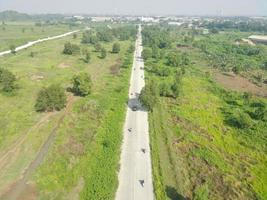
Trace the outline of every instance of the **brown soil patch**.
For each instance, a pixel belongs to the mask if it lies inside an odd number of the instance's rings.
[[[36,200],[38,195],[37,189],[35,185],[30,183],[27,183],[24,190],[22,192],[19,198],[21,200]]]
[[[216,81],[222,85],[227,89],[244,92],[249,92],[255,95],[263,97],[267,97],[267,86],[265,85],[264,85],[261,87],[258,86],[252,83],[247,79],[243,77],[236,75],[217,72],[214,72],[214,77]]]
[[[64,63],[60,63],[58,66],[58,68],[64,69],[65,68],[69,68],[71,66],[69,64],[62,62]]]

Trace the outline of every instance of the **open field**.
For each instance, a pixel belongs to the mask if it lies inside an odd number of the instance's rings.
[[[5,22],[5,24],[1,24],[0,27],[0,51],[9,50],[10,46],[12,45],[19,46],[24,44],[28,42],[29,41],[33,41],[37,39],[44,38],[49,36],[53,36],[62,34],[77,29],[77,27],[73,27],[71,28],[67,25],[50,25],[36,26],[34,23],[30,22],[20,22],[16,23],[12,22]]]
[[[47,199],[102,199],[111,199],[115,194],[117,183],[117,176],[116,171],[118,166],[120,145],[122,137],[122,128],[125,111],[130,69],[121,67],[124,58],[130,54],[126,52],[133,40],[119,41],[121,48],[120,54],[110,53],[114,41],[100,43],[108,50],[106,59],[99,59],[99,52],[95,52],[93,46],[88,44],[80,44],[81,38],[81,32],[75,40],[72,36],[56,40],[42,43],[13,55],[0,58],[0,66],[10,70],[16,75],[18,87],[13,95],[0,94],[0,116],[0,121],[2,128],[0,132],[0,193],[5,200],[18,186],[17,182],[20,177],[28,176],[26,188],[23,189],[24,193],[19,196],[20,198]],[[43,87],[53,84],[59,84],[65,88],[71,87],[71,77],[80,71],[87,72],[91,75],[93,86],[92,94],[86,97],[69,96],[68,106],[61,111],[49,113],[39,113],[34,111],[34,106],[38,91]],[[61,54],[66,41],[88,48],[91,55],[90,63],[85,63],[81,54],[71,55]],[[31,166],[32,161],[36,159],[37,153],[41,150],[45,155],[45,159],[37,162],[40,167]],[[49,148],[45,149],[42,146],[53,133],[53,139]],[[33,52],[34,56],[29,55]]]
[[[157,101],[149,115],[151,146],[155,194],[158,199],[252,199],[266,199],[267,189],[267,170],[266,139],[267,133],[266,112],[267,100],[260,95],[265,92],[265,87],[262,82],[260,87],[249,81],[255,71],[260,71],[266,79],[266,71],[261,68],[262,59],[261,55],[251,56],[238,55],[237,57],[248,60],[255,64],[241,70],[239,75],[234,75],[248,81],[245,83],[253,85],[259,91],[253,91],[254,95],[250,95],[250,88],[243,88],[229,85],[225,88],[217,82],[212,73],[215,67],[217,73],[229,73],[234,66],[230,59],[225,70],[218,65],[220,60],[212,65],[212,60],[207,54],[212,51],[217,57],[224,42],[228,44],[232,35],[230,31],[225,35],[218,34],[206,36],[197,35],[192,41],[185,41],[178,31],[174,33],[169,28],[170,38],[168,38],[168,32],[163,28],[154,30],[150,27],[146,27],[144,33],[146,42],[145,49],[152,49],[151,53],[146,53],[147,58],[145,64],[147,84],[154,82],[154,90],[158,91],[158,96],[153,96]],[[169,46],[156,50],[154,45],[158,38],[173,41]],[[196,44],[205,37],[206,52]],[[222,53],[233,56],[230,49],[235,47],[229,46],[230,50]],[[239,33],[233,33],[232,38],[240,37]],[[178,93],[174,93],[178,87],[174,84],[179,80]],[[266,46],[260,46],[262,52],[266,51]],[[257,115],[262,112],[261,118]],[[173,56],[175,53],[178,60]]]

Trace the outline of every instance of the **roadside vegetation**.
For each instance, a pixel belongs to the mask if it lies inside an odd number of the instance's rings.
[[[251,79],[256,70],[263,75],[262,80],[266,79],[266,71],[263,67],[265,53],[267,48],[263,45],[256,46],[238,45],[234,44],[235,40],[247,33],[237,33],[229,31],[220,33],[212,33],[204,35],[193,30],[168,26],[145,26],[142,34],[145,47],[143,54],[145,60],[146,80],[146,85],[141,94],[141,100],[150,110],[149,119],[155,195],[157,199],[266,199],[267,187],[266,170],[267,158],[266,154],[267,100],[259,95],[253,95],[249,92],[231,91],[223,88],[213,77],[214,69],[218,73],[225,73],[225,71],[234,71],[235,67],[240,66],[239,73]],[[251,63],[248,67],[245,63]],[[228,64],[224,65],[226,59]],[[264,86],[263,80],[260,84]]]

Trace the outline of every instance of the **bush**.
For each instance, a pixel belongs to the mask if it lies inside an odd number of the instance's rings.
[[[152,49],[150,48],[145,48],[142,53],[142,56],[145,61],[152,57]]]
[[[112,49],[112,53],[119,53],[120,51],[120,44],[118,43],[114,43]]]
[[[15,45],[10,45],[10,50],[12,54],[16,54],[16,49]]]
[[[63,88],[57,85],[52,85],[50,86],[42,89],[38,94],[38,95],[35,106],[36,111],[40,112],[49,111],[60,110],[65,107],[67,99],[65,92]]]
[[[148,110],[152,111],[153,109],[153,108],[157,102],[157,84],[156,86],[155,82],[150,82],[143,88],[140,94],[139,98],[143,106],[144,105]]]
[[[238,128],[242,129],[249,128],[253,125],[253,121],[247,113],[245,113],[238,109],[239,110],[236,110],[228,116],[227,123],[232,126]]]
[[[16,79],[15,75],[11,72],[5,69],[1,68],[0,69],[0,84],[1,90],[8,93],[13,91],[15,88],[15,83]]]
[[[92,83],[90,75],[84,72],[82,72],[73,76],[72,82],[73,86],[72,91],[77,95],[82,96],[86,96],[90,94],[91,92]]]
[[[68,42],[66,43],[65,43],[64,47],[63,54],[70,55],[77,53],[79,53],[80,49],[80,48],[79,46],[75,44],[70,44],[72,43]]]
[[[107,52],[105,48],[102,48],[101,50],[101,54],[100,58],[104,59],[105,57],[106,59],[107,53]]]

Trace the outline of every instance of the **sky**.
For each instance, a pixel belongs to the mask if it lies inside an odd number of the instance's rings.
[[[215,15],[221,15],[225,16],[242,15],[249,16],[247,15],[267,16],[267,0],[0,0],[0,11],[7,10],[14,10],[31,14],[44,13],[55,13],[70,14],[74,13],[93,14],[119,14],[142,15]]]

